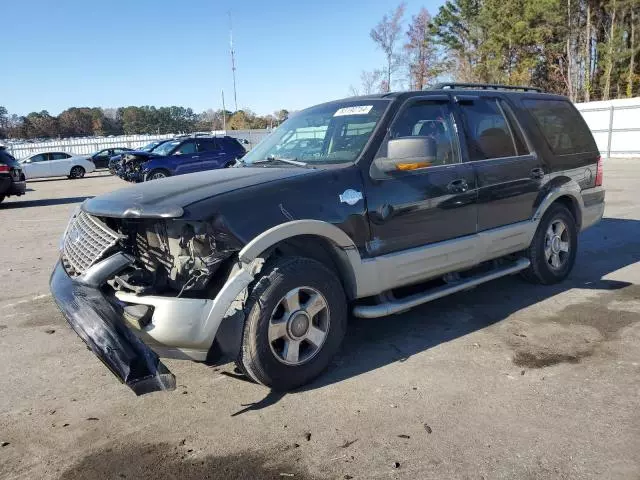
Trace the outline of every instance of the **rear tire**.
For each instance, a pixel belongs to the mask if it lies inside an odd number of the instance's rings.
[[[542,217],[531,244],[526,254],[531,263],[528,269],[522,272],[522,277],[531,282],[548,285],[563,281],[569,274],[574,266],[578,245],[578,232],[575,219],[567,207],[558,203],[553,203]]]
[[[83,178],[85,174],[85,170],[83,167],[79,166],[73,166],[70,172],[69,178],[72,179],[76,179]]]
[[[255,381],[278,391],[286,391],[308,383],[323,371],[338,350],[345,334],[347,321],[347,301],[340,281],[334,272],[315,260],[299,257],[289,257],[281,259],[266,267],[252,289],[245,307],[245,323],[241,351],[237,362],[242,371]]]
[[[5,197],[4,195],[0,195],[0,203],[2,203],[5,198]]]

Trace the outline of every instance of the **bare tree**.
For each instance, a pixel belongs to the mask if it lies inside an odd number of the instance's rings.
[[[386,77],[384,84],[385,92],[389,92],[391,85],[393,72],[397,69],[399,56],[397,50],[397,46],[401,33],[401,26],[405,11],[406,6],[404,2],[388,15],[386,13],[376,27],[371,30],[370,35],[372,39],[384,53],[386,58],[386,70],[385,68]]]
[[[431,21],[431,17],[426,8],[422,8],[418,14],[413,17],[406,33],[407,39],[404,48],[409,74],[409,85],[411,89],[420,90],[424,88],[445,70],[445,66],[439,58],[437,49],[434,43],[430,28]]]

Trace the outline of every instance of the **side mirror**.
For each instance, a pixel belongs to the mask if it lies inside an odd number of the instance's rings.
[[[414,170],[431,166],[436,159],[437,149],[436,141],[430,137],[404,137],[388,140],[387,151],[387,157],[380,157],[374,160],[374,164],[382,173],[389,173],[397,171],[407,171]]]
[[[174,155],[179,156],[183,154],[183,152],[181,151],[176,151],[174,154]]]

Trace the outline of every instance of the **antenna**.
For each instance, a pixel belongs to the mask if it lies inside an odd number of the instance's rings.
[[[236,74],[235,57],[235,53],[233,45],[232,21],[231,11],[228,12],[229,18],[230,40],[230,48],[232,71],[233,81],[234,95],[234,99],[235,111],[238,111],[237,99],[236,86]]]
[[[222,100],[223,124],[223,130],[225,130],[225,135],[226,133],[226,111],[224,95],[224,90],[222,90]]]

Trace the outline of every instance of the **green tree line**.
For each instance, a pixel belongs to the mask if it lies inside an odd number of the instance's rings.
[[[448,0],[433,17],[423,8],[409,19],[405,18],[406,7],[404,3],[384,17],[371,31],[371,39],[383,54],[382,68],[362,72],[360,86],[352,89],[354,93],[386,92],[398,88],[422,89],[440,80],[538,86],[548,91],[566,95],[574,101],[606,100],[640,95],[640,67],[638,59],[640,48],[640,0]]]
[[[259,129],[276,126],[288,117],[289,113],[285,108],[270,115],[260,116],[247,109],[235,112],[218,110],[210,110],[197,114],[190,108],[178,107],[131,106],[111,109],[80,107],[69,108],[56,116],[50,115],[48,111],[32,112],[25,116],[10,114],[5,107],[0,106],[0,138],[56,138],[135,134],[191,133],[197,131],[221,130],[225,127],[230,130],[251,129]]]

